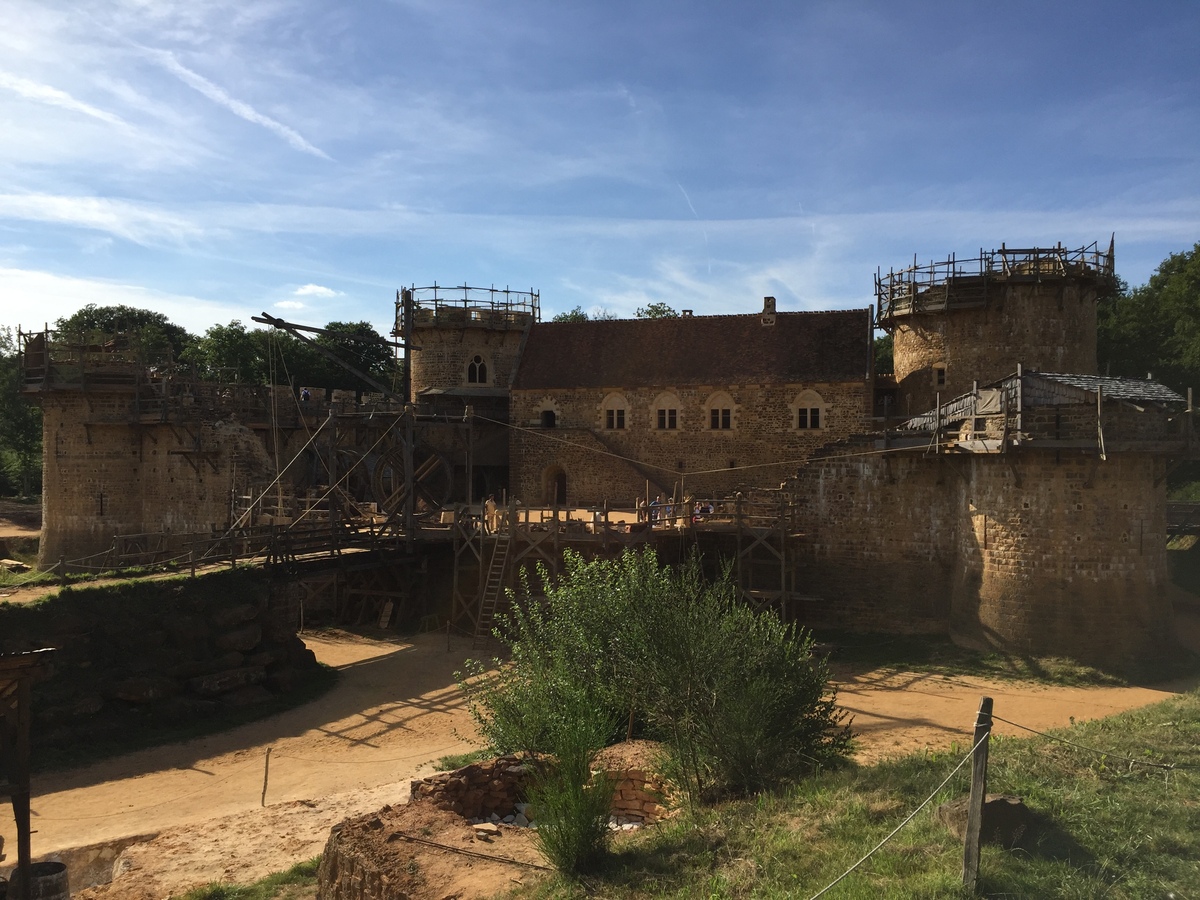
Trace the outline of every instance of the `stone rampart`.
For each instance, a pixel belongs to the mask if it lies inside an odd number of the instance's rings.
[[[1155,652],[1168,640],[1171,612],[1167,594],[1164,460],[1148,454],[1122,453],[1101,461],[1094,452],[1021,450],[1001,455],[927,456],[917,453],[836,456],[815,460],[800,472],[797,484],[803,579],[811,597],[798,613],[807,623],[869,630],[949,632],[960,642],[1040,655],[1068,655],[1087,661],[1107,663]]]

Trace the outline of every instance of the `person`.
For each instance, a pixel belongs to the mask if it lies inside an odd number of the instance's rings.
[[[498,530],[498,511],[496,502],[493,494],[489,494],[484,504],[485,522],[485,528],[488,533],[496,533]]]
[[[649,523],[652,529],[657,524],[659,513],[659,509],[662,504],[662,495],[659,494],[651,501],[649,511]]]
[[[311,394],[308,388],[303,387],[300,395],[302,402],[307,403],[311,400]]]
[[[644,498],[640,497],[635,500],[636,520],[638,523],[642,523],[646,521],[646,503]]]

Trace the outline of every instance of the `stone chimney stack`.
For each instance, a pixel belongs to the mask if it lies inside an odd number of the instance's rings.
[[[772,296],[764,297],[764,305],[761,320],[763,326],[773,326],[776,322],[776,298]]]

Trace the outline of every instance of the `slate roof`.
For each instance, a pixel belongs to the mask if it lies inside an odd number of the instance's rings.
[[[538,323],[531,328],[512,387],[515,391],[581,388],[629,388],[665,386],[865,381],[872,351],[870,309],[809,312],[778,312],[774,325],[763,326],[761,314]]]
[[[1104,397],[1110,399],[1137,402],[1179,403],[1186,402],[1184,397],[1168,387],[1154,381],[1133,378],[1078,374],[1068,374],[1035,372],[1037,377],[1084,390],[1094,394],[1099,386]]]

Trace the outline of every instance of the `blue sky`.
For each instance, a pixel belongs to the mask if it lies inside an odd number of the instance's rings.
[[[470,0],[106,0],[5,0],[0,15],[0,324],[38,327],[89,302],[152,307],[193,331],[266,311],[306,323],[367,319],[386,332],[400,285],[466,284],[540,290],[544,317],[577,305],[626,315],[654,300],[705,314],[756,311],[769,293],[784,311],[869,305],[875,269],[998,247],[1117,241],[1117,271],[1133,284],[1144,283],[1163,257],[1200,241],[1200,3],[740,2],[474,2]]]

